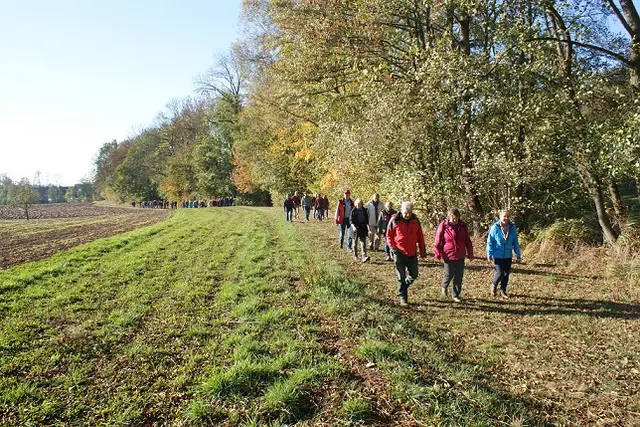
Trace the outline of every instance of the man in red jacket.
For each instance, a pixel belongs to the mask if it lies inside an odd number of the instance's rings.
[[[453,281],[452,297],[455,302],[461,302],[460,296],[462,289],[462,285],[465,261],[466,256],[471,262],[474,258],[473,246],[471,241],[466,223],[460,219],[460,213],[458,209],[453,208],[448,211],[448,217],[438,227],[436,234],[434,245],[434,255],[436,260],[442,259],[444,267],[444,276],[442,282],[441,289],[442,295],[446,297],[448,293],[447,289],[452,279]]]
[[[393,217],[388,225],[387,236],[387,241],[391,249],[395,256],[395,263],[398,285],[398,295],[400,299],[400,304],[404,306],[408,305],[408,288],[418,277],[418,270],[417,247],[420,249],[420,254],[422,258],[426,257],[425,241],[420,222],[417,217],[412,211],[413,207],[412,203],[404,201],[401,206],[400,212]]]

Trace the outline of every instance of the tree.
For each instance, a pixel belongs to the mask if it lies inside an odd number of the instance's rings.
[[[29,211],[31,207],[39,202],[40,196],[36,190],[32,188],[28,178],[23,178],[16,184],[13,187],[9,197],[9,204],[23,209],[26,219],[29,220]]]
[[[12,191],[13,183],[11,179],[5,174],[0,174],[0,205],[4,205],[8,204],[9,197]]]
[[[48,193],[47,191],[48,199],[51,203],[56,203],[60,202],[62,198],[60,193],[60,189],[58,186],[50,185],[49,184]]]
[[[68,187],[65,193],[65,200],[68,202],[72,202],[76,201],[76,191],[74,186],[69,186],[71,187]]]

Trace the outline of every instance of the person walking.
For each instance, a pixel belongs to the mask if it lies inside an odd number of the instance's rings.
[[[304,211],[306,222],[309,222],[309,220],[311,209],[311,197],[310,197],[305,193],[302,198],[301,201],[301,205]]]
[[[442,260],[444,268],[443,279],[441,285],[441,294],[446,297],[448,294],[448,287],[453,279],[452,299],[456,302],[461,302],[461,296],[465,262],[467,256],[470,262],[474,259],[473,247],[468,230],[467,224],[460,219],[460,213],[458,209],[452,207],[449,211],[446,219],[439,224],[436,233],[434,245],[434,256],[437,261]]]
[[[512,263],[513,253],[515,252],[517,262],[521,262],[521,253],[516,229],[514,224],[510,220],[509,210],[502,210],[499,215],[499,219],[491,227],[488,234],[486,247],[487,259],[495,268],[495,274],[490,289],[490,294],[495,297],[498,285],[500,285],[500,296],[505,299],[509,297],[507,293],[507,287],[509,280]]]
[[[325,193],[324,199],[323,197],[324,216],[325,219],[329,219],[329,212],[330,206],[328,197]]]
[[[385,205],[385,209],[381,211],[378,219],[377,228],[377,232],[379,235],[379,239],[383,239],[385,243],[385,261],[390,261],[392,256],[391,250],[386,238],[388,226],[392,217],[397,214],[397,210],[393,209],[393,204],[391,201],[387,201]]]
[[[323,208],[323,200],[320,194],[316,194],[314,205],[314,214],[317,221],[320,222],[322,221],[323,213],[324,209]]]
[[[292,199],[290,195],[288,195],[284,202],[284,209],[286,216],[286,221],[294,222],[293,221],[293,214],[294,204]]]
[[[402,201],[400,212],[393,216],[389,224],[387,231],[387,241],[394,255],[400,305],[404,306],[408,305],[408,288],[418,277],[418,269],[417,248],[419,248],[421,257],[425,259],[426,253],[424,237],[420,222],[417,217],[413,212],[413,206],[411,202]]]
[[[369,261],[366,251],[366,241],[367,237],[370,233],[370,223],[367,209],[363,207],[363,201],[359,198],[355,200],[355,208],[352,210],[350,218],[351,224],[355,237],[355,241],[353,246],[354,260],[358,261],[358,244],[359,242],[362,254],[362,263]]]
[[[293,203],[293,208],[295,220],[299,218],[299,209],[300,203],[301,201],[297,191],[295,191],[293,197],[292,195],[291,199]]]
[[[347,237],[347,251],[352,252],[352,238],[350,234],[350,216],[353,209],[353,202],[350,197],[350,190],[346,189],[344,193],[343,197],[339,200],[334,217],[334,221],[339,227],[339,236],[338,241],[340,248],[343,248],[345,236]]]
[[[382,209],[381,209],[380,197],[378,193],[372,195],[372,199],[367,203],[366,208],[368,212],[369,218],[369,225],[370,231],[369,238],[370,240],[369,245],[369,249],[373,250],[375,246],[376,251],[379,249],[380,242],[378,238],[377,228],[377,224],[379,213]]]

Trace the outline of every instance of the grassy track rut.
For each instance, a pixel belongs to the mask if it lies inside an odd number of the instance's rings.
[[[621,425],[637,422],[639,317],[637,300],[605,304],[576,287],[581,283],[554,278],[555,293],[549,294],[548,272],[520,276],[541,289],[503,303],[485,298],[486,270],[479,264],[471,268],[465,293],[473,298],[459,307],[437,297],[438,266],[423,263],[420,281],[410,290],[415,304],[406,310],[396,306],[392,266],[375,253],[371,265],[356,264],[335,247],[335,227],[328,224],[285,223],[278,209],[240,208],[181,210],[164,222],[119,236],[103,239],[55,255],[50,258],[0,271],[0,423],[8,425],[44,424],[51,425],[291,425],[518,425],[579,424],[598,421]],[[566,387],[575,387],[575,397],[566,397]],[[608,399],[608,413],[601,400]]]

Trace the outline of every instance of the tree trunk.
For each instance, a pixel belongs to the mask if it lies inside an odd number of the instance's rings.
[[[621,196],[617,183],[614,179],[609,182],[609,188],[611,199],[613,203],[615,213],[618,219],[622,219],[626,214],[626,208]]]
[[[617,16],[631,37],[630,60],[631,64],[630,69],[630,85],[636,88],[640,88],[640,17],[637,9],[634,4],[634,0],[620,0],[620,4],[624,18],[621,16]]]
[[[481,222],[484,214],[482,205],[478,194],[475,187],[474,170],[474,166],[471,153],[469,134],[471,123],[471,105],[467,95],[463,94],[461,98],[461,109],[459,131],[459,146],[462,163],[462,175],[461,179],[465,194],[465,198],[466,204],[472,215],[473,233],[475,237],[479,237],[482,233],[482,226]],[[470,17],[464,17],[459,21],[461,38],[459,48],[466,56],[470,56]]]
[[[470,144],[468,135],[469,129],[469,125],[470,107],[467,101],[462,101],[466,104],[462,108],[461,121],[459,131],[459,146],[462,163],[462,172],[461,181],[465,194],[465,200],[467,207],[472,215],[473,233],[475,237],[479,237],[483,232],[481,222],[484,212],[479,196],[475,188],[473,173],[474,166],[471,154]]]
[[[618,236],[613,228],[610,220],[605,208],[604,198],[600,179],[597,175],[593,173],[588,160],[581,152],[577,157],[577,168],[582,181],[594,203],[599,224],[603,234],[603,238],[605,242],[612,245],[616,242]]]
[[[604,198],[600,186],[594,186],[588,189],[595,205],[599,224],[600,224],[605,242],[612,246],[617,241],[617,235],[614,231],[604,206]]]

